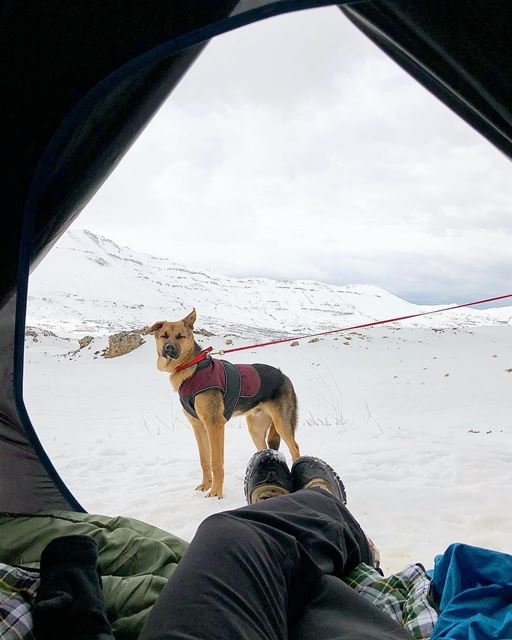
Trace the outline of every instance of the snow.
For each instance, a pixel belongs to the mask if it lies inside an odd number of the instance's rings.
[[[266,279],[238,279],[191,271],[163,259],[136,253],[88,232],[67,233],[31,277],[28,322],[37,332],[47,328],[55,334],[26,339],[25,398],[29,413],[44,446],[69,488],[89,512],[137,517],[190,540],[200,522],[211,513],[244,505],[243,486],[246,465],[255,450],[242,418],[232,419],[226,429],[224,500],[206,499],[194,489],[201,477],[195,439],[166,375],[156,370],[156,353],[152,336],[138,349],[120,358],[104,359],[98,353],[106,346],[108,333],[182,317],[194,306],[198,312],[197,327],[215,332],[212,338],[197,336],[202,346],[224,347],[228,336],[238,346],[277,335],[328,328],[425,310],[369,285],[336,286],[313,282],[279,282]],[[347,487],[348,506],[380,549],[385,572],[394,571],[413,561],[432,567],[434,556],[456,541],[510,552],[512,460],[512,307],[482,310],[463,309],[391,325],[333,335],[312,343],[304,339],[296,348],[286,344],[232,354],[232,362],[264,362],[280,367],[293,381],[299,401],[298,441],[302,453],[323,458],[336,469]],[[78,338],[93,334],[93,343],[77,352]],[[289,453],[283,444],[281,449],[290,463]]]

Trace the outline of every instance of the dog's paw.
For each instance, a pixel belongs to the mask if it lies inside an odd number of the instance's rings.
[[[221,499],[223,498],[222,489],[216,489],[212,488],[205,497],[210,498],[216,498]]]
[[[202,481],[195,489],[196,491],[200,491],[203,492],[208,490],[211,486],[211,481]]]

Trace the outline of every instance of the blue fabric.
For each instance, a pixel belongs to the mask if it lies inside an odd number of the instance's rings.
[[[449,546],[445,553],[436,557],[433,575],[433,584],[440,615],[430,640],[512,640],[512,556],[507,554],[459,543],[455,543]]]

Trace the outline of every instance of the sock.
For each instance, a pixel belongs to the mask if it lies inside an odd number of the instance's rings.
[[[34,634],[37,640],[104,640],[113,640],[110,623],[107,618],[97,560],[97,543],[92,537],[81,535],[72,535],[57,538],[51,541],[42,552],[40,564],[40,583],[33,612]]]

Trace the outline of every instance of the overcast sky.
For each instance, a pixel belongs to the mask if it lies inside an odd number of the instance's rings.
[[[75,229],[85,228],[140,251],[166,257],[185,265],[236,276],[261,276],[283,279],[312,279],[335,283],[372,283],[414,302],[457,302],[509,292],[512,267],[512,163],[400,69],[358,31],[335,7],[273,18],[220,37],[212,41],[106,183],[73,225]]]

